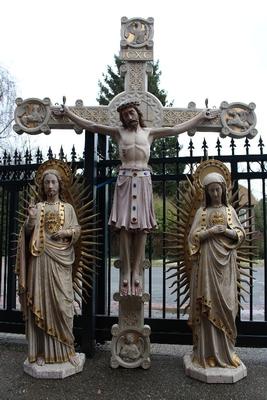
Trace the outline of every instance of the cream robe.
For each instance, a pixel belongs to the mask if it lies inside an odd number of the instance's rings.
[[[75,257],[73,243],[78,239],[80,231],[74,209],[70,204],[61,202],[59,211],[63,229],[73,229],[72,239],[65,241],[56,241],[51,239],[50,235],[44,230],[44,221],[48,206],[43,203],[37,203],[37,216],[34,228],[31,233],[30,244],[30,253],[28,249],[27,230],[29,230],[29,220],[25,225],[21,232],[19,243],[17,262],[17,272],[19,276],[19,290],[22,309],[26,323],[26,333],[28,341],[28,358],[30,362],[35,362],[38,356],[44,357],[46,363],[67,362],[71,356],[75,355],[73,332],[72,334],[74,312],[72,278],[72,267]]]
[[[194,259],[191,275],[190,294],[190,309],[189,322],[193,330],[193,360],[203,367],[209,367],[211,357],[216,366],[225,367],[236,366],[234,347],[236,336],[235,320],[238,308],[237,295],[237,274],[236,249],[245,238],[245,232],[233,208],[224,206],[218,209],[211,207],[206,209],[200,208],[197,212],[192,225],[188,240],[191,254]],[[200,242],[198,236],[199,232],[207,229],[214,225],[216,220],[225,225],[236,232],[237,240],[228,239],[225,235],[214,235]]]

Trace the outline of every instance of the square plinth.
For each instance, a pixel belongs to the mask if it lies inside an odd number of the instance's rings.
[[[243,363],[241,362],[240,366],[236,368],[221,368],[219,367],[203,368],[196,365],[192,362],[192,355],[187,353],[184,357],[185,374],[190,377],[207,383],[234,383],[242,379],[247,376],[247,369]]]
[[[85,361],[85,353],[75,353],[79,358],[79,365],[75,366],[69,362],[61,363],[46,364],[42,366],[40,366],[35,363],[29,363],[28,359],[26,359],[23,365],[24,372],[30,375],[35,378],[42,379],[63,379],[67,377],[78,373],[82,371]]]

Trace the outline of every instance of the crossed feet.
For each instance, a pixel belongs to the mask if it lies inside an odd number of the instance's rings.
[[[122,282],[120,293],[122,296],[126,296],[130,294],[136,296],[141,296],[142,294],[142,286],[140,280],[138,279],[133,280],[132,285],[131,289],[130,285],[127,279],[124,279]],[[130,292],[130,289],[132,290]]]

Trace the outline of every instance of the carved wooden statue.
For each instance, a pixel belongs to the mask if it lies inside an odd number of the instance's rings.
[[[143,121],[142,114],[138,108],[139,103],[130,101],[122,103],[118,108],[122,127],[101,125],[80,117],[63,105],[62,112],[77,125],[91,132],[110,136],[118,144],[121,163],[117,180],[109,223],[113,227],[120,231],[120,252],[121,268],[120,291],[121,295],[141,295],[143,290],[142,276],[140,269],[143,259],[147,233],[156,228],[156,223],[152,199],[151,173],[148,163],[150,155],[150,147],[153,141],[159,138],[170,136],[174,136],[191,129],[202,121],[214,118],[218,115],[218,110],[205,110],[186,122],[171,128],[146,128]]]
[[[241,245],[245,238],[245,232],[232,206],[228,204],[226,193],[226,182],[223,176],[215,171],[205,176],[203,181],[205,204],[197,210],[188,238],[190,253],[194,258],[192,267],[189,323],[192,327],[194,344],[193,355],[193,362],[203,367],[239,367],[240,361],[234,350],[236,336],[235,318],[238,310],[237,283],[237,258],[236,249]]]
[[[230,204],[228,197],[231,185],[229,172],[222,162],[214,160],[209,160],[200,164],[193,176],[193,184],[189,180],[187,192],[180,192],[182,199],[177,209],[180,218],[178,232],[172,236],[172,245],[177,237],[176,247],[178,251],[176,255],[178,263],[178,271],[171,276],[177,276],[177,282],[179,290],[184,287],[182,305],[190,299],[187,305],[189,309],[189,323],[193,332],[193,354],[185,357],[186,373],[194,378],[209,382],[224,382],[231,383],[246,376],[246,368],[235,352],[235,343],[237,335],[235,321],[238,310],[238,287],[244,289],[239,283],[243,268],[248,268],[244,263],[246,262],[251,264],[251,259],[244,259],[243,266],[237,252],[247,246],[245,230],[240,221],[235,210]]]
[[[76,289],[76,298],[81,296],[81,280],[86,283],[82,277],[83,270],[88,268],[81,260],[75,260],[75,248],[81,247],[80,235],[81,229],[77,216],[79,202],[76,194],[77,203],[75,207],[67,201],[69,197],[72,180],[72,174],[68,165],[58,160],[50,160],[40,166],[36,176],[36,181],[39,201],[35,204],[31,201],[28,207],[28,216],[21,230],[18,243],[16,270],[18,276],[19,294],[21,306],[26,323],[26,332],[28,343],[28,358],[24,364],[24,370],[35,377],[46,378],[62,378],[71,374],[81,371],[85,360],[84,355],[75,352],[73,331],[74,305],[74,293]],[[51,368],[51,364],[57,364],[57,373]],[[83,213],[89,211],[88,207],[83,207]],[[76,191],[78,187],[76,183]]]
[[[147,128],[144,124],[142,114],[138,107],[139,103],[131,101],[122,103],[118,108],[122,125],[118,127],[101,125],[80,117],[63,105],[61,112],[83,129],[105,135],[110,135],[118,145],[121,163],[117,179],[109,223],[112,227],[120,232],[120,258],[119,262],[120,274],[120,282],[119,293],[116,293],[114,298],[119,301],[119,324],[115,324],[112,329],[113,336],[111,365],[114,369],[120,365],[129,368],[141,366],[146,369],[150,366],[149,349],[149,340],[150,328],[144,325],[144,316],[143,303],[149,299],[149,295],[144,292],[144,269],[145,247],[147,234],[157,226],[154,212],[151,177],[151,171],[148,165],[150,154],[150,147],[153,141],[159,138],[176,135],[191,129],[206,119],[215,118],[218,114],[218,110],[204,110],[186,122],[171,128]],[[120,350],[120,343],[127,338],[129,333],[132,341],[131,346],[138,346],[142,343],[140,355],[135,361],[125,356],[125,352]],[[132,325],[129,321],[135,321]],[[135,297],[135,300],[128,297]]]

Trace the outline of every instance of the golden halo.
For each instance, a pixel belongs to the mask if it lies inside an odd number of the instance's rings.
[[[203,181],[205,177],[209,174],[214,172],[218,173],[223,176],[226,182],[226,186],[229,191],[231,187],[231,175],[229,170],[225,165],[225,164],[218,160],[211,159],[200,163],[200,164],[197,168],[193,176],[194,182],[196,185],[198,189],[203,190]]]
[[[37,185],[40,186],[40,185],[42,181],[43,174],[48,170],[56,170],[60,176],[65,185],[68,185],[72,183],[72,171],[68,164],[60,160],[55,159],[51,159],[43,163],[37,170],[35,180]]]

